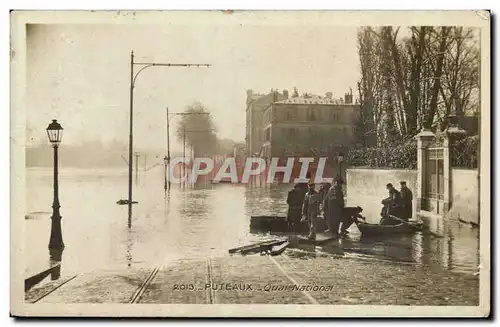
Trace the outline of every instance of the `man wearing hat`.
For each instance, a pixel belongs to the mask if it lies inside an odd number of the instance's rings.
[[[307,220],[309,227],[309,233],[308,238],[312,240],[316,240],[316,224],[318,216],[320,209],[321,196],[319,194],[315,189],[315,183],[308,183],[308,191],[305,196],[302,209],[303,220]]]
[[[339,234],[339,226],[343,218],[343,209],[345,205],[343,191],[342,186],[343,182],[342,178],[338,177],[337,176],[334,186],[330,188],[324,200],[324,213],[328,228],[328,232],[335,236]]]
[[[407,186],[406,181],[400,181],[401,188],[400,191],[402,201],[401,212],[401,218],[407,221],[412,218],[412,212],[413,214],[412,205],[413,195],[411,191]]]

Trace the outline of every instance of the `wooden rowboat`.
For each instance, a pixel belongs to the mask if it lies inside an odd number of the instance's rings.
[[[360,222],[357,225],[359,229],[363,236],[391,235],[398,234],[411,234],[422,230],[423,226],[423,222],[414,222],[402,223],[395,225],[386,225],[372,224]]]

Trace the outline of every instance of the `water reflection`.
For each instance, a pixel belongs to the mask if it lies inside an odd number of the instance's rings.
[[[64,214],[63,225],[63,236],[67,242],[65,257],[65,273],[108,268],[112,266],[130,267],[136,264],[147,265],[167,262],[174,260],[227,255],[227,249],[270,238],[267,234],[256,235],[249,232],[250,215],[287,215],[286,196],[292,185],[268,183],[255,179],[251,184],[213,184],[209,182],[187,184],[185,188],[173,183],[171,189],[164,190],[164,174],[162,169],[152,169],[147,172],[139,172],[133,198],[139,202],[133,206],[132,226],[127,228],[127,206],[116,205],[117,199],[123,198],[127,191],[127,172],[111,170],[101,171],[84,171],[76,169],[63,169],[60,177],[61,203]],[[430,228],[442,238],[424,233],[379,240],[361,238],[356,226],[351,227],[349,236],[336,244],[315,248],[300,248],[295,255],[309,257],[327,254],[340,257],[361,257],[395,261],[425,266],[440,266],[458,272],[475,272],[479,262],[478,230],[452,223],[429,221]],[[28,213],[46,211],[51,203],[51,170],[29,169],[27,181],[27,197]],[[46,249],[50,228],[50,218],[25,220],[26,227],[26,241],[29,260],[34,260]],[[353,203],[364,203],[364,199],[348,199]]]
[[[132,262],[133,258],[132,255],[133,241],[132,232],[129,227],[127,233],[127,237],[125,247],[126,245],[126,258],[127,266],[130,267],[131,267]]]
[[[63,250],[55,249],[50,249],[49,251],[49,255],[50,259],[49,264],[50,267],[54,267],[51,271],[50,276],[51,276],[50,280],[54,281],[59,279],[61,275],[62,257]]]
[[[345,257],[389,261],[405,264],[412,264],[423,267],[439,266],[445,269],[455,272],[471,274],[475,273],[479,264],[479,252],[478,231],[461,225],[455,222],[445,222],[441,225],[446,232],[443,237],[437,237],[433,234],[428,234],[421,232],[411,235],[395,235],[391,237],[377,238],[366,238],[361,236],[354,225],[350,230],[349,236],[344,237],[338,241],[321,247],[321,251],[337,256],[341,255]],[[298,246],[301,251],[317,252],[317,249],[310,249],[303,245]],[[315,257],[312,255],[301,254],[300,257]]]

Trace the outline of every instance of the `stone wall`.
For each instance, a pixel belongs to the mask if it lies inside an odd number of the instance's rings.
[[[363,214],[367,218],[368,222],[378,222],[380,217],[381,204],[381,200],[389,195],[385,187],[386,183],[392,183],[396,188],[400,188],[399,181],[404,180],[413,193],[413,217],[416,217],[417,170],[381,169],[371,169],[351,168],[347,169],[346,188],[347,201],[346,205],[351,206],[361,206],[364,210]],[[479,223],[478,206],[478,186],[477,169],[461,169],[453,168],[451,174],[452,181],[451,186],[451,207],[449,212],[445,216],[446,218],[457,219],[468,222]]]
[[[477,169],[461,169],[453,168],[451,174],[452,179],[451,194],[451,208],[447,215],[449,218],[462,220],[468,222],[479,223],[478,203],[479,187],[478,173]]]
[[[402,180],[406,181],[408,186],[413,193],[413,217],[417,217],[415,213],[416,209],[415,203],[417,188],[417,170],[391,169],[373,169],[351,168],[347,170],[346,186],[347,206],[360,206],[364,209],[363,214],[367,219],[367,222],[378,223],[380,219],[380,213],[382,206],[381,201],[389,195],[386,189],[386,183],[392,183],[397,189],[401,188],[399,182]]]

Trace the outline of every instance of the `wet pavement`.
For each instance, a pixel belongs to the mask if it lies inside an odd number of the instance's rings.
[[[127,197],[127,179],[126,170],[104,169],[91,171],[87,170],[61,168],[60,183],[61,213],[63,217],[63,237],[66,247],[62,255],[62,262],[59,277],[61,281],[77,274],[89,274],[99,271],[129,271],[133,276],[137,270],[150,269],[156,265],[174,265],[187,260],[205,262],[206,258],[229,258],[228,249],[275,237],[273,235],[253,234],[249,231],[250,215],[286,214],[286,195],[291,185],[259,184],[246,185],[218,184],[207,184],[191,185],[183,188],[173,183],[171,191],[166,195],[163,189],[163,170],[159,168],[139,173],[134,190],[134,197],[139,203],[135,204],[131,228],[127,228],[127,206],[116,205],[116,201]],[[458,273],[473,278],[479,264],[479,251],[478,230],[455,222],[449,222],[437,227],[440,237],[418,233],[412,236],[399,236],[382,240],[361,238],[355,226],[351,227],[349,236],[334,244],[317,247],[313,246],[287,250],[279,260],[324,259],[346,259],[338,262],[367,262],[378,267],[389,265],[419,269],[428,278],[432,278],[430,272],[439,271],[438,276]],[[50,208],[52,201],[52,174],[51,169],[29,168],[27,182],[27,196],[26,243],[28,266],[33,267],[50,261],[47,246],[50,233]],[[348,203],[362,203],[363,199],[348,199]],[[384,274],[390,277],[394,270],[388,269]]]
[[[208,258],[202,261],[197,260],[172,263],[145,269],[136,268],[116,271],[111,270],[82,274],[75,277],[68,281],[63,279],[34,289],[26,293],[25,301],[33,303],[153,303],[192,304],[330,304],[427,305],[462,305],[475,306],[479,305],[478,287],[479,281],[478,277],[446,272],[441,269],[423,269],[412,266],[388,262],[376,263],[359,260],[344,260],[318,254],[315,260],[306,260],[294,259],[287,256],[242,256],[236,255],[230,257]]]

